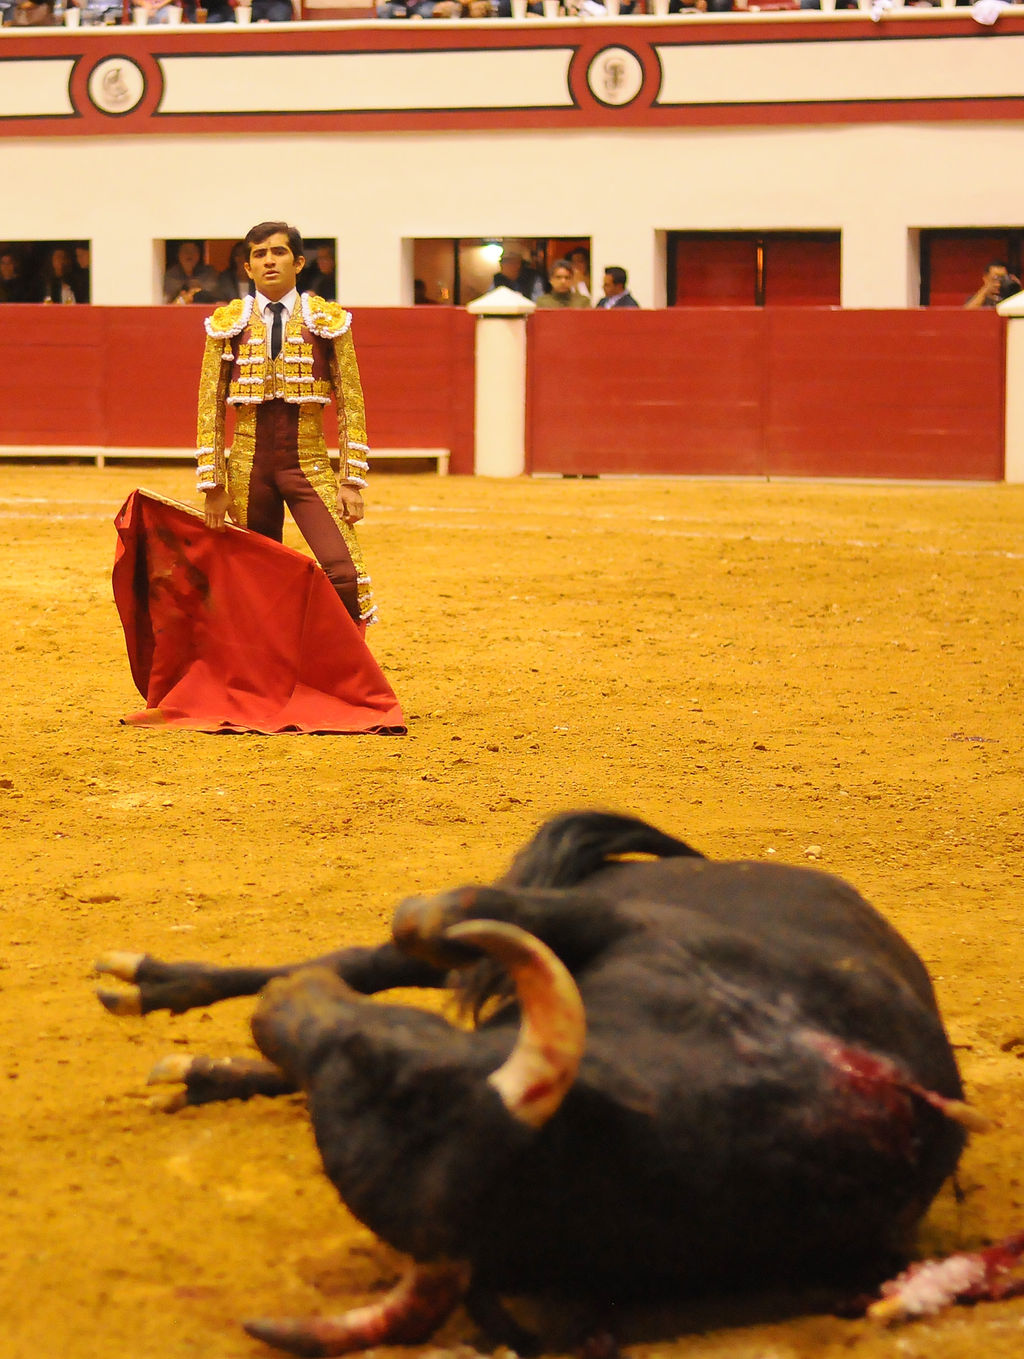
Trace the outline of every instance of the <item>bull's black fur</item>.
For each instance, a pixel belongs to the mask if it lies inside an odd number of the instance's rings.
[[[567,889],[576,887],[617,860],[636,854],[667,859],[683,857],[705,858],[695,848],[634,818],[599,812],[568,812],[549,819],[517,854],[497,885],[510,889]],[[489,1000],[507,1000],[514,991],[502,966],[486,957],[473,966],[467,966],[451,978],[462,1011],[479,1021]],[[579,928],[584,922],[575,920],[562,944],[567,952],[555,949],[573,971],[583,960],[579,950],[588,948],[588,938]],[[598,948],[603,944],[600,929],[594,938]]]
[[[478,1283],[500,1290],[547,1289],[617,1295],[857,1277],[886,1268],[959,1156],[964,1134],[926,1102],[885,1081],[867,1089],[850,1082],[806,1038],[817,1033],[889,1059],[914,1083],[959,1098],[961,1086],[925,970],[912,949],[844,882],[814,870],[759,863],[713,863],[635,821],[582,813],[548,823],[498,887],[462,889],[398,908],[395,938],[441,968],[451,957],[438,932],[461,918],[510,920],[544,940],[570,967],[585,1003],[589,1038],[578,1078],[557,1115],[539,1132],[515,1122],[484,1080],[511,1048],[517,1016],[507,1005],[473,1033],[456,1031],[438,1017],[403,1007],[367,1006],[323,978],[265,1003],[254,1024],[258,1043],[306,1091],[325,1167],[349,1207],[386,1241],[420,1259],[471,1259]],[[677,856],[652,862],[608,862],[601,843],[613,854],[666,848]]]
[[[820,871],[758,862],[716,863],[636,819],[586,812],[548,821],[498,882],[405,902],[395,914],[393,943],[329,955],[318,969],[225,969],[144,961],[136,973],[141,1009],[187,1007],[254,991],[275,976],[252,1021],[257,1043],[291,1087],[304,1087],[326,1171],[351,1209],[383,1239],[420,1260],[471,1260],[478,1287],[497,1290],[555,1290],[608,1297],[826,1281],[857,1283],[888,1268],[962,1150],[963,1132],[874,1059],[887,1059],[908,1081],[952,1099],[962,1091],[925,968],[911,948],[849,885]],[[503,976],[488,960],[463,967],[462,996],[474,1010],[495,997],[498,1007],[472,1032],[411,1007],[365,1003],[358,994],[411,985],[444,986],[450,967],[468,958],[441,937],[447,926],[473,917],[510,921],[542,939],[569,966],[585,1004],[589,1036],[579,1075],[561,1108],[539,1132],[514,1120],[486,1080],[512,1048],[519,1015],[503,998]],[[819,1039],[835,1039],[866,1059],[854,1076],[823,1053]]]
[[[570,812],[551,818],[540,828],[528,844],[516,854],[502,881],[508,886],[562,888],[576,886],[607,866],[610,861],[629,855],[645,855],[658,858],[705,857],[689,845],[637,819],[599,812]]]

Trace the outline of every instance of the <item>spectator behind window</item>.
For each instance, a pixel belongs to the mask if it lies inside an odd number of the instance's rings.
[[[604,271],[603,286],[604,295],[595,305],[599,309],[630,308],[638,308],[639,304],[627,289],[628,276],[626,270],[618,266],[610,266]]]
[[[164,302],[181,304],[218,300],[219,277],[213,269],[201,263],[201,249],[196,241],[185,240],[179,244],[176,254],[177,263],[167,270],[164,280]]]
[[[218,295],[221,300],[228,301],[244,298],[256,290],[244,267],[248,259],[248,248],[243,241],[239,241],[232,247],[228,267],[218,275]]]
[[[501,268],[493,277],[493,287],[497,288],[503,286],[519,292],[530,300],[536,301],[545,291],[544,280],[538,272],[525,262],[522,255],[517,251],[503,251],[500,262]]]
[[[316,248],[315,257],[311,264],[303,273],[300,280],[300,291],[310,291],[327,300],[336,300],[335,254],[333,246],[323,245]]]
[[[1020,280],[1010,273],[1005,261],[998,260],[989,262],[984,271],[980,288],[964,302],[965,309],[993,308],[1008,297],[1014,295],[1021,290]]]
[[[22,303],[32,301],[31,290],[23,275],[20,258],[12,248],[5,248],[0,251],[0,303]]]
[[[73,247],[74,263],[74,272],[87,300],[91,299],[91,245],[86,242],[80,242]]]
[[[567,257],[573,272],[573,290],[585,298],[589,304],[591,300],[590,281],[590,258],[589,251],[581,245],[571,250]]]
[[[572,266],[569,261],[563,259],[555,262],[549,275],[551,291],[538,297],[536,303],[538,309],[567,309],[576,308],[589,309],[589,299],[578,292],[573,287],[574,279]]]
[[[44,303],[69,304],[80,304],[89,302],[88,284],[76,267],[71,249],[61,246],[52,249],[43,270],[42,287],[38,300]]]

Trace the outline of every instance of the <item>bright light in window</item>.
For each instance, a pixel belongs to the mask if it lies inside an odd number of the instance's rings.
[[[481,256],[488,264],[495,265],[498,263],[501,257],[503,248],[500,243],[491,241],[484,244],[480,249]]]

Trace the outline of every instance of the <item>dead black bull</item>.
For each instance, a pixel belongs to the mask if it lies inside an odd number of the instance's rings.
[[[185,1009],[263,990],[251,1026],[263,1059],[168,1058],[152,1076],[179,1085],[178,1104],[304,1089],[326,1172],[355,1216],[414,1262],[407,1276],[382,1302],[333,1318],[251,1321],[249,1333],[298,1354],[336,1354],[374,1344],[423,1341],[461,1300],[480,1319],[498,1295],[539,1291],[609,1300],[826,1281],[851,1288],[883,1278],[960,1155],[968,1128],[984,1124],[962,1101],[962,1087],[925,968],[913,950],[849,885],[820,871],[754,862],[716,863],[640,821],[606,814],[572,813],[547,822],[497,883],[404,902],[394,916],[392,941],[374,949],[345,949],[309,964],[263,969],[163,963],[141,954],[111,954],[97,968],[133,985],[99,995],[115,1015]],[[396,986],[454,987],[479,1022],[471,1031],[412,1007],[367,1003],[365,996]]]

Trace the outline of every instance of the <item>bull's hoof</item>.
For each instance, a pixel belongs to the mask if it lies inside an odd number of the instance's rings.
[[[188,1055],[180,1054],[173,1054],[160,1059],[152,1068],[147,1078],[147,1084],[184,1084],[192,1068],[194,1059]]]
[[[145,958],[145,954],[122,951],[111,951],[100,956],[95,963],[95,972],[102,974],[108,974],[129,982],[134,981]]]
[[[246,1100],[256,1095],[272,1097],[295,1092],[296,1086],[276,1066],[263,1060],[246,1057],[230,1057],[218,1058],[172,1054],[158,1061],[149,1073],[146,1084],[177,1086],[177,1090],[162,1097],[159,1102],[164,1111],[174,1112],[183,1107],[233,1099]]]
[[[108,975],[133,984],[146,955],[121,951],[110,951],[96,960],[94,971],[100,975]],[[143,1013],[141,990],[136,984],[125,991],[98,989],[96,994],[100,1002],[108,1012],[119,1017],[138,1016]]]
[[[108,1012],[118,1017],[137,1017],[143,1014],[141,992],[136,988],[126,992],[117,992],[104,989],[97,989],[96,994],[99,1001]]]

